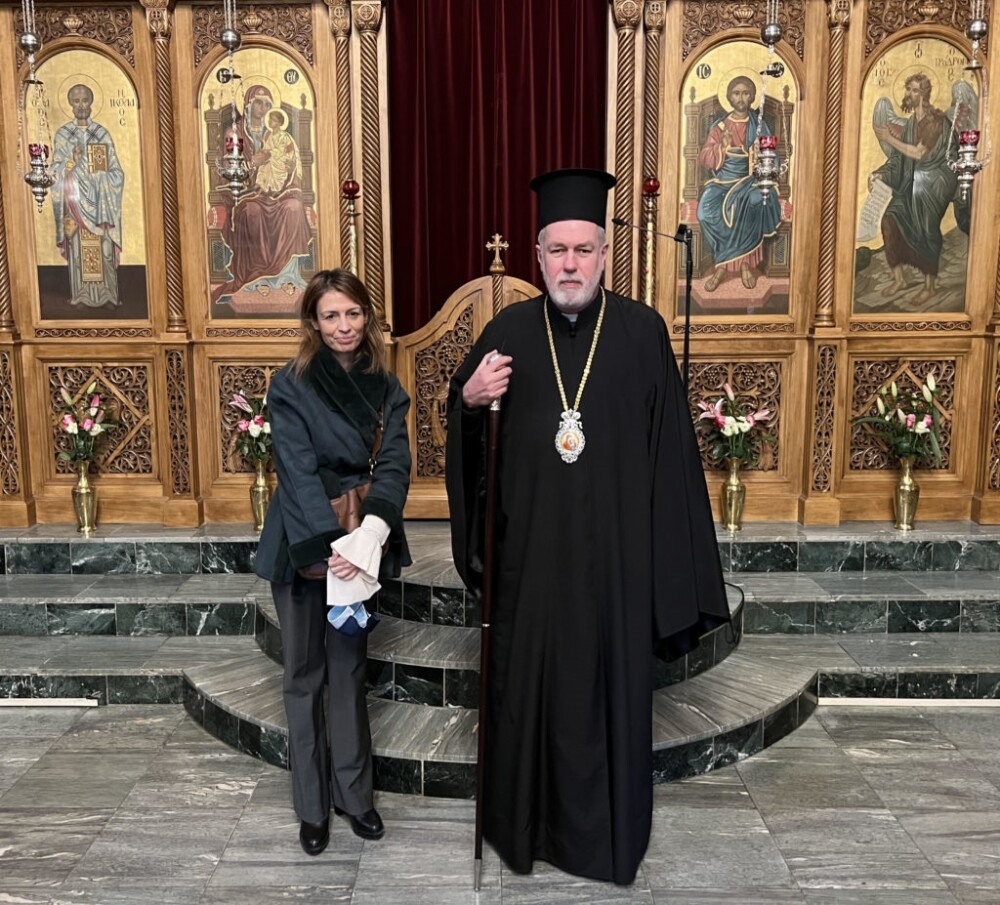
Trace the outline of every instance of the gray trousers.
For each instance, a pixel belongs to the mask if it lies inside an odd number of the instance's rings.
[[[292,583],[272,583],[271,588],[281,627],[284,668],[283,696],[289,732],[289,752],[295,812],[300,820],[317,823],[328,818],[332,794],[333,804],[349,814],[360,815],[373,807],[371,738],[366,699],[367,636],[352,638],[334,629],[327,621],[326,581],[306,580],[297,575]],[[324,715],[324,688],[329,685],[328,704]]]

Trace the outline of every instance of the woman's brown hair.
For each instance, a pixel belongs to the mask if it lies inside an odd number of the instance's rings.
[[[303,293],[300,308],[301,341],[292,365],[295,374],[300,377],[323,347],[323,342],[315,325],[319,301],[327,292],[336,291],[343,293],[361,308],[365,316],[364,334],[356,355],[367,354],[369,360],[368,373],[387,372],[387,359],[384,342],[376,313],[368,291],[360,279],[349,270],[341,268],[316,272]]]

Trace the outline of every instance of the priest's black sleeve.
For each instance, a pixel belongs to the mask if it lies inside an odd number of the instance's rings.
[[[664,324],[660,338],[663,374],[650,428],[650,453],[653,458],[653,633],[655,653],[666,659],[673,659],[696,647],[702,634],[729,620],[729,611],[710,502],[689,406]]]

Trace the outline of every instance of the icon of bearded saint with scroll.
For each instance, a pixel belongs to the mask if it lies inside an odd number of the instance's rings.
[[[891,98],[880,97],[874,107],[872,127],[887,161],[869,175],[868,185],[872,198],[885,204],[880,223],[885,258],[892,279],[881,290],[881,297],[889,299],[910,288],[907,278],[907,268],[917,271],[923,278],[918,293],[907,299],[907,307],[922,310],[934,307],[939,290],[937,283],[944,242],[941,225],[949,205],[953,204],[958,229],[968,235],[972,198],[961,201],[957,194],[957,178],[948,163],[955,158],[960,130],[975,127],[978,117],[978,99],[971,85],[961,79],[952,84],[952,104],[945,112],[931,104],[932,82],[928,74],[917,72],[906,77],[900,104],[903,115],[897,115]]]

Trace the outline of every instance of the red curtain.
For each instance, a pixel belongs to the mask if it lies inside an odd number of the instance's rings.
[[[504,256],[508,274],[540,284],[535,254],[537,208],[528,184],[533,176],[554,168],[578,166],[603,168],[605,159],[607,0],[397,0],[386,7],[388,54],[393,331],[399,336],[423,326],[453,291],[469,280],[486,274],[492,256],[483,246],[497,230],[511,246]]]

